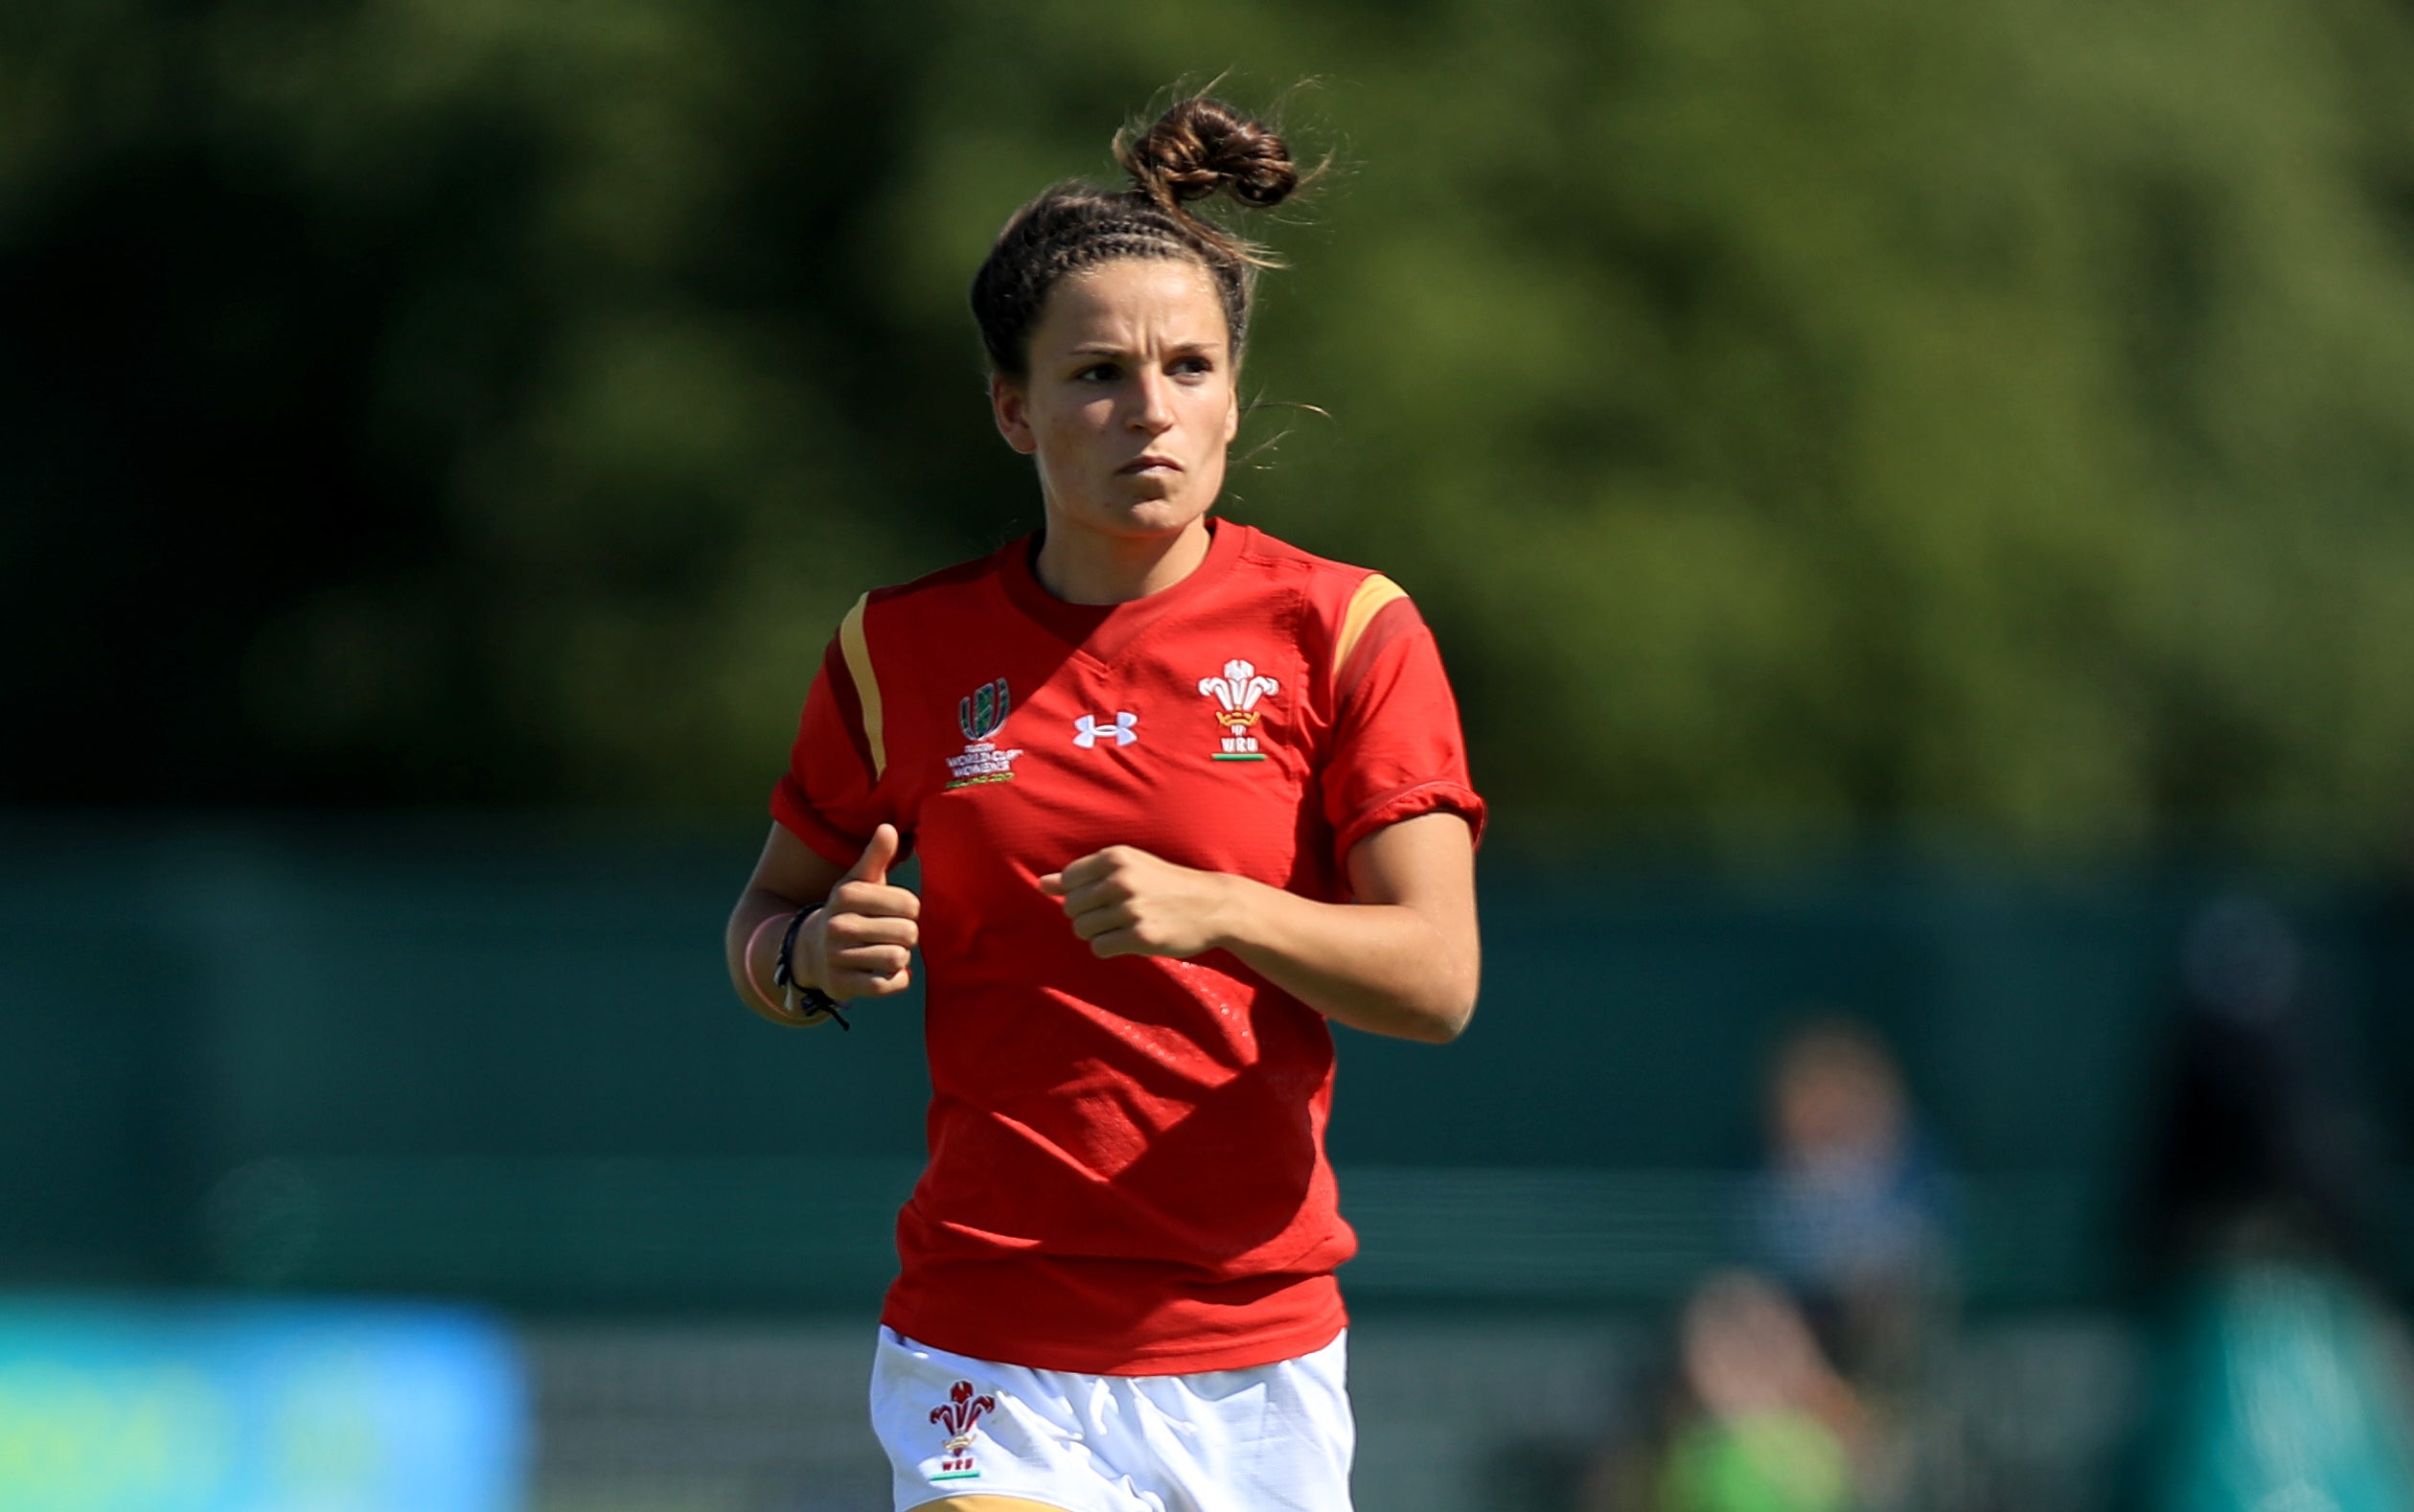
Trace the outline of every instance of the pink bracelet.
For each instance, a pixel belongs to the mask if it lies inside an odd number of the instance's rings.
[[[782,1018],[788,1017],[777,996],[767,991],[753,974],[752,965],[757,946],[767,930],[785,928],[792,914],[783,912],[773,914],[761,921],[748,938],[743,960],[743,974],[746,982],[764,1005]]]

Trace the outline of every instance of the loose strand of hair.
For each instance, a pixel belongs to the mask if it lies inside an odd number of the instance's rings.
[[[1281,443],[1296,433],[1297,427],[1286,427],[1256,443],[1230,463],[1231,467],[1256,471],[1270,471],[1275,464],[1270,460],[1259,462],[1260,457],[1269,458]],[[1322,406],[1307,401],[1260,399],[1247,401],[1241,407],[1241,419],[1245,423],[1262,409],[1281,409],[1304,412],[1332,424],[1336,418]]]

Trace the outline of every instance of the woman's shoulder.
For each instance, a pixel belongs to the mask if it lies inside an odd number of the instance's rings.
[[[1003,570],[1007,553],[1019,548],[1027,549],[1027,537],[982,555],[958,561],[905,582],[873,587],[863,596],[867,603],[877,605],[902,599],[954,596],[998,578]]]
[[[1376,568],[1322,556],[1276,538],[1257,527],[1230,524],[1226,527],[1242,533],[1238,559],[1255,566],[1261,574],[1287,580],[1313,603],[1345,606],[1359,593],[1378,591],[1373,585],[1381,584],[1395,595],[1400,591],[1389,577]]]
[[[1262,575],[1281,581],[1308,607],[1310,618],[1347,639],[1345,628],[1352,621],[1361,622],[1391,604],[1407,600],[1407,594],[1393,580],[1376,568],[1324,557],[1284,541],[1253,527],[1232,526],[1245,533],[1240,545],[1239,560],[1254,564]]]
[[[1376,569],[1324,557],[1275,537],[1259,527],[1226,520],[1219,528],[1234,531],[1239,537],[1238,556],[1245,561],[1299,574],[1332,577],[1353,582],[1368,575]]]

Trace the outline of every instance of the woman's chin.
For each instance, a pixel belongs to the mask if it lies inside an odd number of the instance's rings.
[[[1102,533],[1119,537],[1147,538],[1179,535],[1207,513],[1207,505],[1178,495],[1124,497],[1103,503],[1101,507],[1084,513],[1084,522],[1092,522]]]

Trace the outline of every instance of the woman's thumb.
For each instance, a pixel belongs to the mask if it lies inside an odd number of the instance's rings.
[[[894,861],[900,847],[899,836],[895,826],[883,822],[877,828],[858,860],[839,881],[843,882],[864,882],[881,884],[885,882],[887,870]]]

